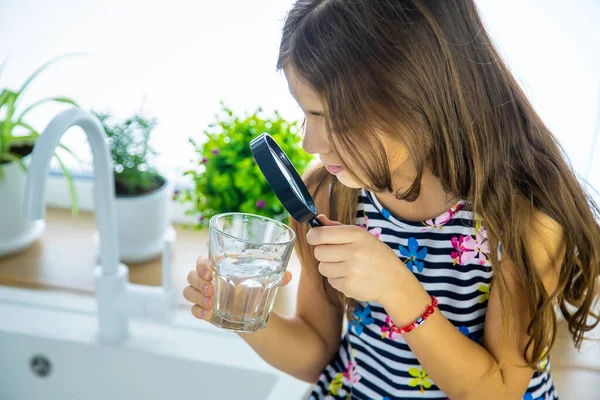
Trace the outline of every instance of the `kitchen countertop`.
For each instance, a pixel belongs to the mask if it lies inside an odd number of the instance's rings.
[[[0,258],[0,285],[51,290],[58,290],[93,295],[94,291],[93,269],[97,264],[98,251],[92,237],[96,229],[95,214],[82,211],[78,217],[72,217],[68,209],[48,208],[46,212],[46,228],[40,239],[23,251],[17,254]],[[208,229],[198,231],[175,224],[176,238],[172,250],[172,286],[179,295],[179,302],[182,307],[191,306],[182,296],[183,288],[187,286],[186,278],[189,271],[195,267],[195,262],[198,256],[208,254]],[[160,286],[162,282],[161,256],[156,259],[142,263],[128,263],[130,282],[139,284]],[[295,296],[299,276],[300,264],[297,257],[293,255],[288,267],[295,277],[289,285],[279,290],[275,306],[276,310],[285,314],[293,313],[295,309]]]

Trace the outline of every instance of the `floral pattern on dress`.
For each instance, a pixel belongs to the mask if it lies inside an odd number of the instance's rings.
[[[413,265],[417,270],[418,272],[422,272],[424,267],[424,263],[423,261],[427,255],[427,247],[419,248],[419,242],[413,237],[408,238],[408,249],[401,245],[398,245],[401,256],[406,259],[405,263],[408,268],[414,273]]]
[[[482,284],[478,287],[478,291],[482,293],[480,296],[479,303],[483,303],[489,299],[490,293],[490,286],[483,284]]]
[[[421,393],[424,393],[425,389],[429,389],[432,385],[430,378],[427,373],[423,368],[419,368],[413,367],[408,370],[408,372],[413,378],[408,382],[408,386],[415,387],[419,386]]]
[[[355,333],[358,335],[362,334],[365,326],[369,325],[374,323],[374,319],[371,314],[371,310],[370,305],[365,306],[364,308],[357,304],[354,311],[354,317],[349,323],[351,329],[353,328]]]
[[[482,266],[486,264],[488,260],[489,248],[489,243],[487,239],[487,234],[484,228],[482,227],[476,231],[475,239],[471,236],[466,236],[463,241],[462,246],[463,250],[462,257],[462,264],[468,264],[472,260],[476,258],[478,260],[478,264]]]
[[[423,228],[422,231],[426,231],[430,229],[437,229],[442,230],[445,224],[446,224],[455,217],[458,212],[462,209],[464,203],[459,203],[453,207],[449,210],[443,214],[434,219],[430,219],[423,222],[423,224],[427,226]]]
[[[356,350],[350,347],[349,350],[350,358],[347,363],[345,371],[336,374],[329,384],[328,392],[326,396],[327,399],[344,399],[348,400],[352,398],[352,386],[359,382],[361,378],[357,370],[358,363],[355,358]]]
[[[463,325],[457,327],[458,330],[464,335],[468,338],[479,344],[481,344],[483,339],[482,336],[474,333],[471,333],[468,327]]]
[[[389,339],[394,340],[394,335],[398,334],[392,330],[393,322],[390,316],[388,314],[386,317],[385,323],[386,324],[381,326],[381,335],[382,339],[389,337]]]
[[[364,215],[364,219],[365,223],[358,225],[362,228],[366,230],[370,233],[377,238],[381,238],[380,237],[382,233],[382,228],[378,227],[370,229],[369,230],[369,225],[368,218],[365,213]],[[363,212],[364,214],[364,209]]]
[[[485,310],[493,287],[492,271],[489,267],[491,245],[486,231],[480,218],[465,209],[467,203],[459,203],[455,208],[436,218],[416,223],[409,221],[396,221],[392,215],[379,204],[368,203],[369,193],[359,212],[356,224],[395,250],[400,260],[426,285],[431,282],[443,292],[444,286],[428,277],[440,275],[433,268],[449,268],[460,265],[464,268],[455,268],[448,274],[455,279],[462,280],[462,271],[477,271],[480,278],[474,286],[469,281],[469,301],[460,297],[453,307]],[[346,344],[329,366],[314,392],[317,399],[342,400],[361,398],[372,400],[390,400],[394,397],[384,389],[366,391],[366,387],[372,387],[369,370],[371,359],[362,356],[375,346],[370,343],[382,341],[376,346],[393,355],[396,349],[404,349],[406,345],[400,333],[392,331],[393,321],[379,303],[360,302],[355,307],[344,339]],[[425,397],[446,398],[416,358],[412,356],[411,360],[399,366],[405,373],[394,378],[394,382],[401,390],[415,392],[411,397]],[[481,345],[483,334],[481,327],[476,333],[473,327],[481,325],[472,319],[453,319],[450,315],[449,320],[466,337]],[[522,400],[545,400],[552,398],[551,394],[534,397],[530,394],[525,394]],[[545,356],[538,366],[549,373],[550,363]],[[352,350],[350,340],[363,347]],[[365,209],[366,204],[375,206],[375,210],[367,208],[369,215]],[[497,249],[500,260],[502,248],[499,243]],[[431,271],[425,270],[425,263],[431,267]],[[452,218],[462,219],[453,224]],[[453,300],[453,292],[446,295]],[[468,225],[462,220],[470,220]]]
[[[487,232],[482,225],[481,221],[478,217],[476,220],[475,232],[475,236],[465,235],[455,236],[451,238],[451,243],[454,250],[450,253],[453,260],[453,265],[468,265],[472,260],[476,259],[479,265],[483,266],[489,263],[489,242],[487,236]]]
[[[356,349],[352,349],[350,352],[350,358],[347,363],[346,371],[342,373],[344,378],[344,382],[348,385],[351,386],[357,383],[361,378],[357,370],[357,366],[358,364],[355,358]]]
[[[342,396],[343,398],[346,394],[346,392],[343,388],[343,374],[341,373],[337,373],[330,383],[329,388],[329,395],[338,396]]]
[[[463,253],[465,250],[463,246],[465,236],[461,235],[459,236],[455,236],[451,238],[451,244],[454,249],[451,253],[451,257],[453,260],[453,265],[461,264],[459,265],[465,265],[462,258]]]

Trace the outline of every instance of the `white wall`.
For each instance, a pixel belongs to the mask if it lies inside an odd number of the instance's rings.
[[[569,1],[553,0],[477,0],[478,4],[488,27],[509,64],[544,120],[563,146],[575,170],[596,189],[600,191],[600,144],[593,139],[599,134],[600,112],[600,2],[596,0],[573,0]],[[592,147],[596,143],[595,154]]]
[[[160,124],[156,132],[157,147],[172,163],[179,164],[193,155],[186,139],[190,136],[200,137],[202,131],[218,111],[221,98],[236,111],[253,110],[261,104],[266,110],[278,109],[291,119],[301,117],[298,107],[290,96],[283,76],[275,71],[282,19],[292,0],[265,0],[257,1],[237,0],[199,1],[85,0],[1,0],[0,5],[0,60],[9,53],[8,64],[1,85],[7,82],[16,88],[37,66],[56,55],[72,52],[88,52],[88,56],[66,60],[48,70],[27,93],[29,99],[55,94],[67,94],[88,107],[111,109],[119,115],[126,115],[140,108],[145,99],[144,109],[159,118]],[[36,114],[36,127],[42,130],[59,108],[51,107]],[[76,147],[84,146],[83,135],[69,133],[66,139]]]
[[[278,109],[290,119],[301,118],[300,111],[289,94],[283,76],[274,72],[282,19],[293,0],[144,1],[140,0],[1,0],[0,5],[0,60],[8,53],[8,64],[0,86],[9,85],[16,88],[38,65],[56,55],[69,52],[88,52],[87,56],[64,61],[47,71],[31,88],[26,97],[30,100],[49,95],[64,94],[79,100],[84,106],[112,110],[119,115],[126,115],[142,107],[160,119],[160,125],[156,132],[156,145],[169,163],[182,166],[193,156],[186,137],[198,137],[219,109],[219,100],[223,99],[236,111],[251,110],[260,105],[267,110]],[[478,0],[486,23],[511,66],[544,119],[563,145],[577,172],[584,174],[588,165],[600,107],[600,3],[596,0]],[[36,113],[34,124],[42,130],[59,107],[49,107]],[[79,132],[70,132],[66,139],[73,147],[85,149],[85,142]],[[600,189],[600,161],[596,161],[590,177],[592,183]]]

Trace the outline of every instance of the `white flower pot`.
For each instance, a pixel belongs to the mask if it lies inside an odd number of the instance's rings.
[[[25,220],[23,214],[24,192],[25,184],[27,175],[15,161],[10,163],[0,164],[0,169],[2,172],[0,179],[0,257],[19,252],[27,247],[40,237],[44,230],[45,224],[44,220],[33,221]],[[26,156],[24,160],[27,164],[30,156]]]
[[[166,180],[164,184],[155,191],[142,195],[116,196],[116,207],[120,260],[125,263],[135,263],[144,262],[156,258],[161,255],[165,244],[165,235],[173,229],[170,225],[170,206],[173,187],[170,181]],[[97,243],[97,232],[93,237]]]

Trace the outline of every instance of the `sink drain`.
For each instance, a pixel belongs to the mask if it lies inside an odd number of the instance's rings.
[[[30,367],[33,373],[37,376],[41,378],[47,377],[51,372],[52,367],[50,361],[45,356],[41,355],[37,355],[32,357],[30,361]]]

